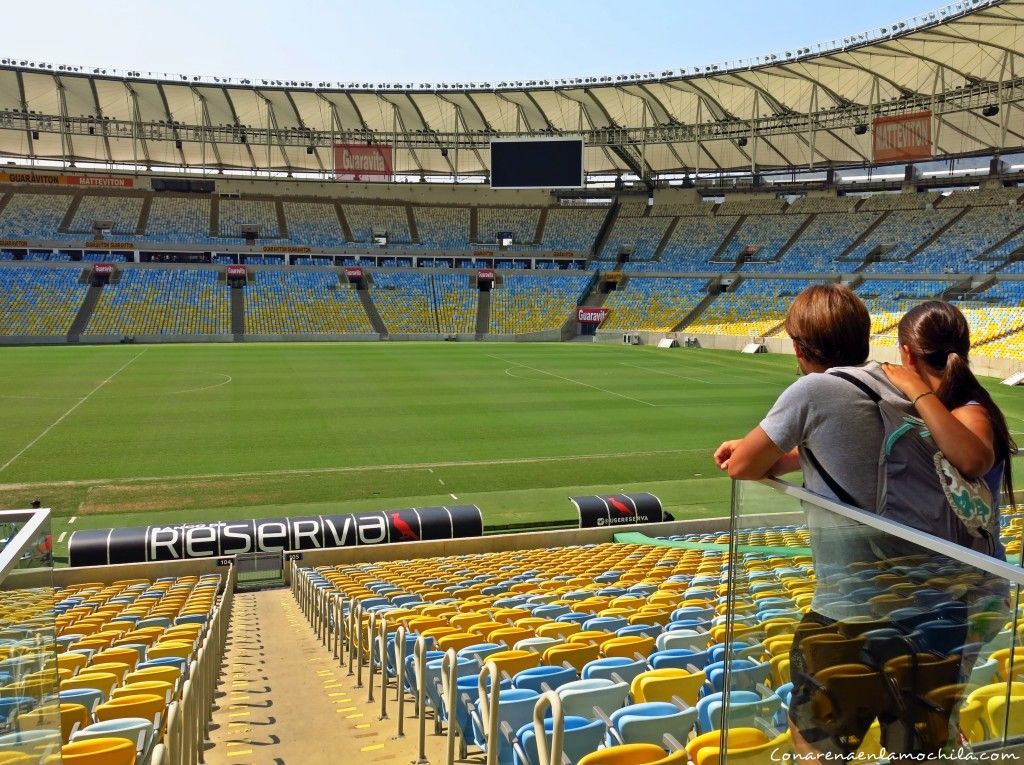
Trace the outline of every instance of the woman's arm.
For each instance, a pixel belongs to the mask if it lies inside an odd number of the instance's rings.
[[[913,368],[883,365],[883,369],[889,380],[915,404],[918,413],[927,426],[936,444],[952,465],[967,477],[974,478],[983,476],[994,465],[993,434],[987,411],[981,406],[965,405],[950,412]]]

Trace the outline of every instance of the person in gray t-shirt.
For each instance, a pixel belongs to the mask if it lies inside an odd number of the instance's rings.
[[[864,304],[849,289],[835,284],[811,286],[795,298],[785,321],[803,377],[786,389],[760,424],[744,438],[723,443],[714,454],[716,465],[735,479],[758,479],[802,469],[809,490],[838,500],[818,471],[808,451],[863,510],[876,508],[878,457],[884,434],[876,405],[851,382],[824,372],[839,368],[863,380],[883,395],[900,397],[877,364],[867,364],[871,320]],[[808,519],[816,581],[811,608],[802,621],[810,628],[825,627],[850,614],[839,587],[851,572],[849,565],[875,560],[870,530],[824,511],[808,507]],[[813,692],[803,663],[798,632],[790,656],[794,689],[789,713],[796,751],[803,754],[827,751],[844,754],[849,742],[862,736],[867,731],[853,731],[844,745],[823,734],[813,705],[808,700]]]
[[[862,509],[874,510],[877,499],[878,457],[884,433],[876,405],[849,381],[824,372],[840,369],[861,379],[885,397],[902,398],[900,392],[892,386],[878,364],[867,363],[871,319],[862,301],[845,287],[836,284],[811,286],[796,297],[786,317],[786,329],[793,341],[798,364],[804,376],[787,388],[758,426],[742,439],[724,442],[715,453],[716,464],[736,479],[755,479],[802,470],[807,489],[838,500],[807,455],[812,452],[817,461]],[[829,581],[849,570],[847,565],[873,559],[864,529],[830,513],[807,507],[817,585],[811,609],[831,620],[847,615],[841,608],[829,608],[836,595],[828,590]]]

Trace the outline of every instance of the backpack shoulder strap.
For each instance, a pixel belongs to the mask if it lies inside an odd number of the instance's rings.
[[[861,390],[867,397],[877,404],[881,401],[881,396],[874,390],[864,382],[856,377],[845,372],[839,371],[829,372],[832,376],[843,379],[851,383]]]
[[[811,464],[829,488],[841,502],[859,508],[857,501],[828,472],[809,448],[804,447],[800,450],[806,454]],[[881,400],[881,396],[863,381],[845,372],[837,371],[827,373],[847,381],[860,389],[876,406]]]
[[[841,502],[854,507],[860,507],[856,500],[831,476],[809,448],[805,447],[801,447],[800,451],[807,456],[811,464],[829,488]]]

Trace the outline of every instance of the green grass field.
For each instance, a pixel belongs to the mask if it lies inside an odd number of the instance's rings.
[[[76,529],[464,503],[479,504],[489,524],[574,518],[569,494],[652,490],[678,518],[728,514],[729,484],[712,465],[711,452],[723,439],[745,434],[796,375],[795,359],[788,356],[744,356],[729,352],[574,344],[427,343],[272,344],[6,348],[0,351],[0,397],[5,415],[0,433],[0,507],[19,508],[38,498],[58,516],[53,527],[57,555],[64,554],[67,533]],[[1017,390],[992,386],[1014,429],[1024,430],[1024,398]]]

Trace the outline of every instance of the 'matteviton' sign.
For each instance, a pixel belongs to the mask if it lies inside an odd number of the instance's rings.
[[[359,181],[382,182],[391,181],[393,173],[393,147],[387,144],[373,145],[347,144],[336,144],[334,148],[335,152],[335,172],[337,181]]]
[[[872,125],[873,159],[877,163],[920,160],[932,158],[931,122],[933,118],[930,111],[876,118]]]
[[[125,563],[154,562],[297,550],[309,550],[479,536],[483,533],[482,513],[476,505],[459,505],[394,510],[342,515],[230,521],[202,524],[75,531],[69,541],[70,566],[107,565]]]

